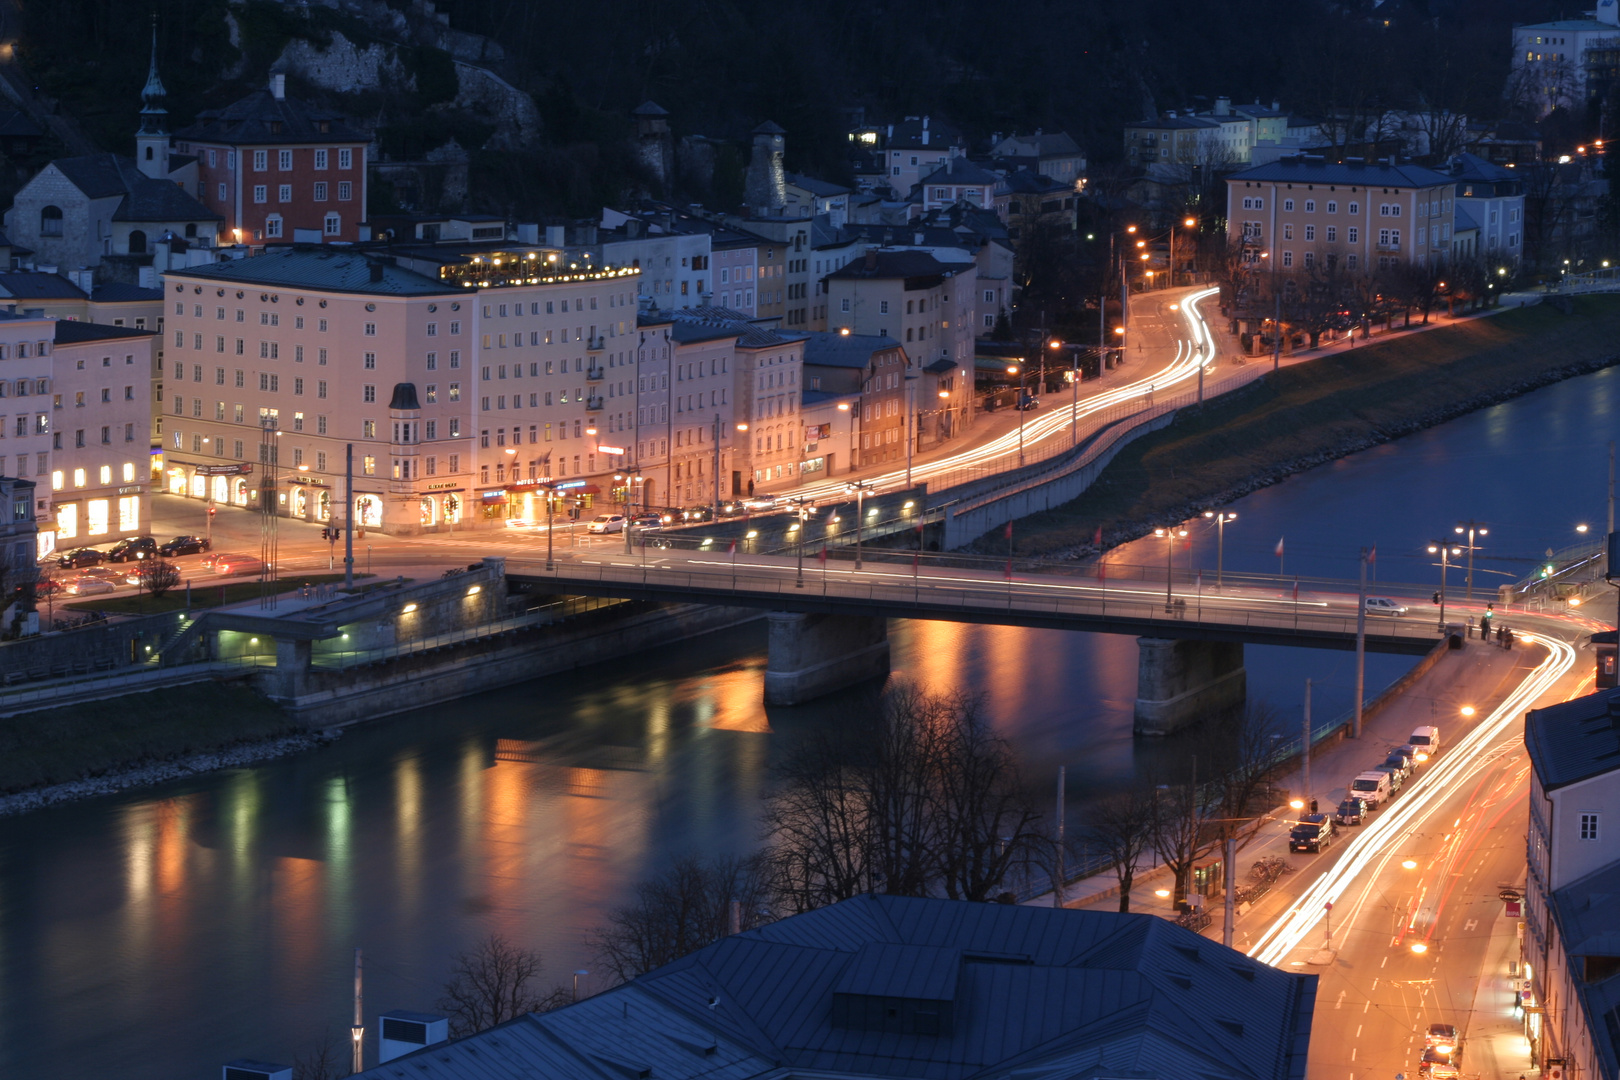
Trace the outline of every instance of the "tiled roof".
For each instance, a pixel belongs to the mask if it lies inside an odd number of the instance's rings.
[[[678,309],[669,313],[675,324],[672,335],[679,341],[707,340],[720,337],[736,336],[739,348],[770,348],[804,340],[806,335],[780,331],[753,321],[745,313],[714,306],[704,306],[699,308]]]
[[[122,196],[123,200],[113,214],[113,220],[133,222],[200,221],[223,220],[173,182],[149,177],[140,171],[133,159],[109,153],[100,153],[78,157],[57,159],[51,162],[85,197],[95,199]]]
[[[176,139],[237,145],[332,143],[365,141],[365,137],[350,128],[346,117],[341,113],[319,108],[291,97],[277,98],[267,89],[260,89],[223,108],[204,110],[197,114],[196,122],[175,133]]]
[[[833,278],[875,279],[888,278],[915,278],[946,275],[971,268],[973,264],[945,264],[928,252],[913,250],[879,250],[876,254],[874,269],[868,270],[866,257],[857,256],[843,267],[827,276]]]
[[[965,157],[954,157],[947,160],[941,167],[919,181],[924,185],[937,184],[968,185],[993,185],[998,181],[999,177],[975,164]]]
[[[54,322],[54,344],[61,345],[111,340],[155,337],[155,331],[62,319]]]
[[[455,287],[393,264],[387,259],[372,258],[355,251],[329,245],[307,246],[273,248],[252,258],[230,260],[205,266],[170,271],[166,277],[178,279],[200,278],[219,282],[298,289],[404,296],[462,294],[470,290]],[[380,280],[372,281],[372,266],[381,266]]]
[[[892,132],[885,136],[886,149],[917,149],[937,150],[961,142],[960,132],[950,125],[936,118],[927,118],[927,143],[923,143],[924,127],[924,118],[912,118],[892,125]]]
[[[0,273],[0,295],[14,299],[67,300],[83,300],[86,295],[78,286],[58,274],[26,271]]]
[[[1620,714],[1620,690],[1609,690],[1531,711],[1527,716],[1525,726],[1525,744],[1543,790],[1550,790],[1620,769],[1620,717],[1611,713]]]
[[[1239,1080],[1303,1080],[1318,977],[1279,971],[1155,916],[866,895],[723,939],[628,984],[564,1009],[526,1017],[467,1039],[426,1049],[361,1074],[372,1080],[549,1080],[649,1076],[670,1080],[728,1080],[771,1075],[958,1080],[1015,1073],[1023,1080],[1065,1080],[1102,1075]],[[938,1020],[937,1034],[854,1009],[834,1012],[835,993],[864,1001],[894,995]]]
[[[1375,187],[1423,188],[1454,183],[1453,178],[1427,168],[1407,163],[1389,164],[1379,161],[1353,161],[1335,162],[1316,157],[1291,157],[1236,172],[1227,177],[1229,182],[1252,181],[1314,183],[1337,183]]]
[[[1002,179],[1001,187],[1008,192],[1020,194],[1045,194],[1071,191],[1070,186],[1039,173],[1025,169],[1010,173]]]
[[[875,352],[901,347],[899,342],[887,336],[850,334],[846,335],[830,332],[809,332],[807,336],[804,354],[804,364],[816,366],[854,368],[865,368]]]

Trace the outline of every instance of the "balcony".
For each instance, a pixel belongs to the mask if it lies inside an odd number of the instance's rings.
[[[598,336],[587,339],[587,352],[600,352],[605,350],[605,343],[604,338]]]
[[[598,395],[590,395],[586,401],[586,407],[587,411],[601,411],[604,407],[604,399]]]
[[[593,365],[585,373],[588,381],[599,381],[605,378],[605,369],[599,366]]]

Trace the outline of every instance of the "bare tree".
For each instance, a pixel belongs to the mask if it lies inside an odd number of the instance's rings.
[[[1208,820],[1203,832],[1217,842],[1235,839],[1238,851],[1247,845],[1264,823],[1264,813],[1269,807],[1263,797],[1277,771],[1271,736],[1278,727],[1276,711],[1268,704],[1256,701],[1234,715],[1208,722],[1197,734],[1198,759],[1209,772],[1210,780],[1201,785],[1202,806]]]
[[[572,995],[561,985],[542,993],[536,985],[544,967],[539,952],[514,945],[498,934],[490,934],[474,951],[459,955],[437,1006],[449,1017],[451,1035],[459,1039],[528,1013],[548,1011],[569,1003]]]
[[[659,876],[636,887],[634,903],[609,912],[607,924],[596,930],[589,940],[601,965],[623,982],[682,957],[730,933],[734,909],[739,930],[747,930],[770,920],[766,868],[762,856],[704,858],[686,855]]]
[[[180,584],[182,575],[179,566],[158,557],[140,562],[136,572],[141,586],[146,592],[155,597],[160,597]]]
[[[934,804],[939,821],[938,867],[947,896],[956,899],[985,902],[1001,887],[1016,859],[1041,840],[1040,816],[1033,808],[1009,744],[991,731],[978,698],[966,695],[949,695],[929,700],[931,719],[941,739]]]
[[[1087,832],[1085,838],[1092,848],[1100,848],[1112,862],[1119,888],[1119,912],[1130,911],[1130,896],[1139,862],[1152,850],[1157,820],[1158,801],[1153,790],[1142,788],[1133,788],[1106,796],[1092,806],[1086,818]]]
[[[320,1041],[306,1054],[294,1057],[293,1080],[334,1080],[351,1075],[348,1058],[348,1047],[342,1044],[331,1029],[327,1026]]]
[[[790,749],[776,771],[776,789],[764,813],[775,892],[789,910],[798,913],[850,898],[861,892],[870,882],[869,816],[866,791],[849,759],[844,731],[820,729]]]

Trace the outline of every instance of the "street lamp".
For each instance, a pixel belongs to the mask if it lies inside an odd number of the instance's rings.
[[[1468,541],[1467,546],[1468,558],[1466,582],[1466,599],[1472,601],[1472,585],[1473,563],[1476,537],[1482,537],[1488,534],[1488,530],[1481,526],[1471,519],[1455,527],[1454,532],[1460,535],[1466,533]]]
[[[862,567],[862,529],[864,522],[863,504],[864,496],[868,491],[874,490],[875,486],[873,482],[856,480],[845,483],[846,493],[854,494],[857,499],[856,550],[855,569],[859,571]]]
[[[796,587],[804,588],[803,566],[804,548],[804,539],[807,531],[806,524],[808,517],[816,512],[816,508],[810,499],[800,496],[789,500],[795,509],[798,522],[798,554]]]
[[[1176,540],[1188,537],[1188,530],[1183,527],[1178,528],[1159,528],[1154,531],[1154,536],[1164,538],[1167,542],[1167,566],[1166,611],[1170,610],[1173,604],[1172,584],[1173,580],[1173,553]]]
[[[1020,364],[1007,366],[1008,375],[1017,375],[1019,379],[1018,395],[1015,399],[1015,407],[1019,412],[1019,423],[1018,427],[1019,439],[1019,463],[1021,467],[1024,463],[1024,415],[1025,411],[1024,402],[1024,385],[1023,366],[1022,361]]]
[[[1445,633],[1445,596],[1446,578],[1448,566],[1448,556],[1461,553],[1461,547],[1452,547],[1437,541],[1430,544],[1427,549],[1430,554],[1438,553],[1441,557],[1441,587],[1436,595],[1439,606],[1439,628],[1441,632]]]
[[[1224,524],[1229,521],[1234,521],[1237,516],[1234,512],[1227,512],[1205,511],[1203,515],[1206,519],[1213,519],[1217,525],[1218,540],[1217,551],[1217,590],[1222,586],[1224,535]]]

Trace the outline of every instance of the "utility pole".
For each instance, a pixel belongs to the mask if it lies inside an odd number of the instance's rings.
[[[1362,733],[1365,667],[1365,639],[1367,559],[1368,550],[1362,547],[1359,560],[1360,580],[1357,621],[1354,717],[1352,737],[1359,739]]]
[[[362,952],[358,946],[355,950],[354,983],[354,1017],[351,1029],[352,1051],[352,1072],[357,1074],[363,1071],[363,1044],[364,1030],[362,1012]]]
[[[713,423],[714,455],[713,467],[714,471],[714,520],[718,523],[720,517],[721,501],[721,489],[720,468],[721,464],[720,445],[721,416],[716,412]]]
[[[1235,864],[1236,843],[1234,837],[1228,836],[1225,841],[1225,915],[1223,931],[1223,944],[1229,948],[1233,947],[1235,908]]]
[[[1616,444],[1613,440],[1609,442],[1609,473],[1608,496],[1608,524],[1607,532],[1612,534],[1615,530],[1615,494]]]
[[[906,459],[906,486],[908,490],[912,487],[913,452],[917,436],[916,431],[915,389],[916,381],[921,378],[919,374],[907,374],[904,381],[907,393],[906,404],[907,427],[906,436],[907,440]]]
[[[1465,597],[1467,601],[1472,601],[1472,583],[1473,565],[1476,535],[1483,536],[1488,534],[1488,530],[1484,528],[1477,522],[1471,519],[1457,526],[1454,531],[1459,534],[1465,534],[1467,538],[1468,558],[1465,588]]]
[[[1064,907],[1064,897],[1065,873],[1064,856],[1066,813],[1066,766],[1059,765],[1056,812],[1056,831],[1057,841],[1055,858],[1054,889],[1054,907],[1060,908]]]
[[[1274,372],[1280,371],[1280,361],[1282,326],[1280,319],[1280,292],[1276,290],[1275,266],[1274,265],[1272,278],[1273,282],[1275,306],[1274,321]]]
[[[350,592],[353,588],[354,551],[353,547],[354,529],[353,458],[353,445],[349,442],[346,446],[346,494],[345,517],[345,589]]]
[[[1303,777],[1305,808],[1306,812],[1311,812],[1311,792],[1311,679],[1307,678],[1305,684],[1305,691],[1303,715],[1302,750]]]

